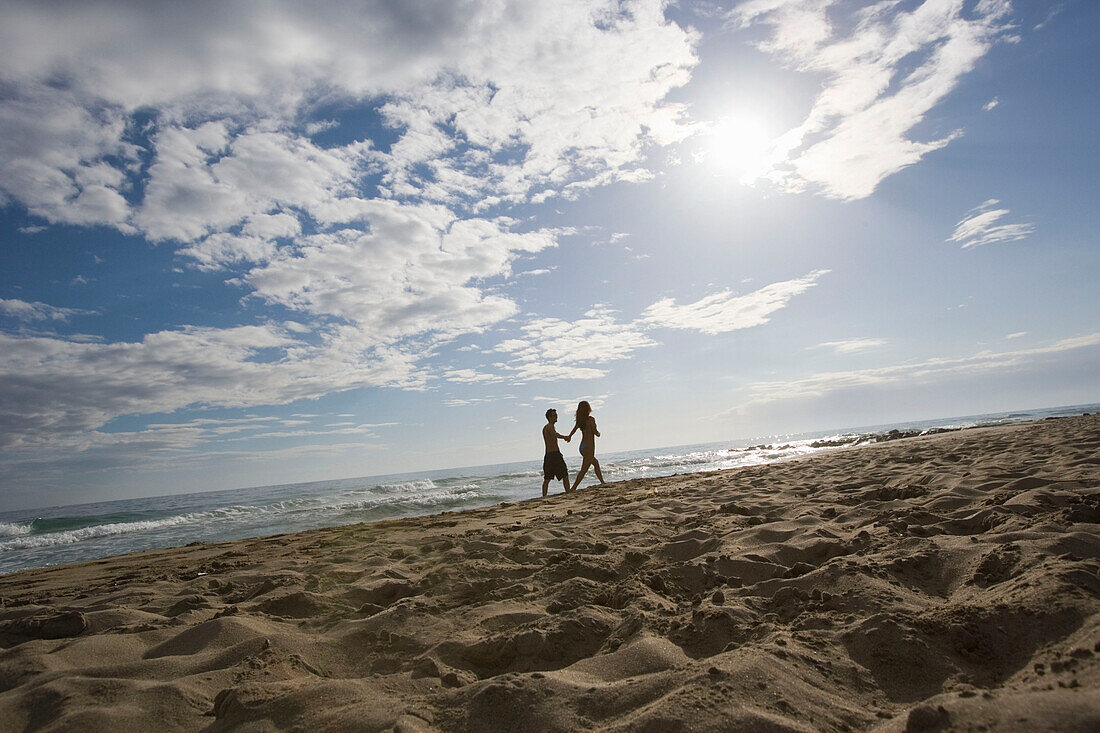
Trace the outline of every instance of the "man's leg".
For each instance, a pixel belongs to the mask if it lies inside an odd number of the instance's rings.
[[[550,478],[545,476],[542,485],[542,497],[546,497],[548,493],[548,489]]]

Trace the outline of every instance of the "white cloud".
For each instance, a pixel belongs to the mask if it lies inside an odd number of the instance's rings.
[[[512,367],[512,377],[508,381],[515,383],[530,382],[536,381],[541,382],[571,380],[585,380],[598,379],[607,375],[607,370],[598,368],[572,365],[540,362],[525,362]]]
[[[831,348],[839,353],[853,353],[867,350],[879,347],[888,343],[885,339],[879,338],[859,337],[845,340],[823,342],[811,348]]]
[[[947,241],[960,244],[963,249],[993,243],[1015,241],[1026,238],[1034,232],[1034,225],[1026,223],[1007,224],[998,222],[1011,212],[1004,208],[997,208],[1001,203],[996,199],[989,199],[971,210],[958,222],[952,235]]]
[[[1065,3],[1060,2],[1054,5],[1049,11],[1046,17],[1040,22],[1033,27],[1033,31],[1038,31],[1044,28],[1058,15],[1065,9]]]
[[[670,91],[686,83],[696,62],[697,34],[665,20],[663,0],[561,4],[550,0],[473,0],[463,3],[427,2],[420,12],[409,12],[383,0],[306,7],[296,3],[250,1],[216,4],[131,4],[102,0],[73,6],[14,1],[0,8],[0,78],[8,90],[0,108],[0,197],[24,203],[32,213],[53,222],[111,225],[129,232],[136,226],[153,238],[191,240],[226,229],[247,216],[332,198],[366,166],[385,175],[384,195],[471,206],[563,194],[594,185],[649,176],[641,167],[647,145],[666,145],[690,134],[681,106],[664,100]],[[319,150],[307,137],[337,124],[333,120],[301,121],[317,100],[379,107],[400,135],[386,155],[370,150],[369,141]],[[143,147],[157,156],[139,201],[132,184],[143,177],[139,154]]]
[[[414,387],[419,383],[413,369],[414,357],[395,348],[381,347],[367,350],[335,328],[319,346],[309,346],[275,324],[221,329],[190,328],[153,333],[136,342],[92,343],[48,337],[19,337],[0,333],[0,445],[11,447],[48,447],[67,436],[93,430],[121,414],[167,413],[195,404],[235,407],[285,403],[350,388],[385,384]]]
[[[550,407],[567,406],[559,410],[559,420],[567,423],[581,400],[588,401],[594,411],[601,409],[606,403],[611,395],[603,394],[591,396],[573,396],[569,398],[537,396],[532,399],[533,403]]]
[[[1008,340],[1019,338],[1024,336],[1029,333],[1026,331],[1021,331],[1019,332],[1014,332],[1006,335],[1004,338]]]
[[[681,123],[682,107],[662,102],[670,90],[685,83],[696,60],[693,49],[697,37],[664,21],[664,3],[644,0],[638,2],[577,4],[529,2],[494,12],[491,40],[474,47],[452,75],[396,98],[384,108],[386,116],[409,130],[393,149],[395,166],[388,182],[397,194],[418,191],[438,202],[488,194],[505,201],[572,191],[617,180],[633,180],[650,175],[635,164],[644,143],[666,144],[683,139],[691,129]],[[454,147],[453,138],[444,134],[443,125],[451,127],[478,152],[515,151],[519,163],[502,164]],[[419,163],[430,163],[432,186],[412,169]]]
[[[531,344],[528,348],[515,353],[516,358],[526,363],[543,362],[549,365],[588,363],[600,364],[625,358],[637,350],[657,345],[633,323],[621,323],[616,321],[614,312],[606,307],[596,306],[585,313],[583,318],[572,321],[550,318],[534,319],[521,328]]]
[[[315,435],[325,441],[319,445],[294,445],[278,448],[251,447],[247,449],[226,450],[227,441],[246,442],[247,438],[222,436],[196,425],[185,423],[152,425],[137,431],[111,432],[90,431],[82,434],[55,437],[47,446],[35,446],[35,450],[8,449],[0,468],[0,479],[10,486],[9,499],[42,503],[42,488],[52,489],[59,498],[73,496],[72,475],[78,473],[87,480],[98,474],[123,468],[152,475],[193,466],[206,468],[221,463],[259,460],[266,461],[303,455],[329,455],[349,451],[377,449],[379,445],[360,441],[348,442],[347,438],[378,437],[366,429],[347,433],[302,431],[301,435],[285,434],[274,441],[299,440]]]
[[[709,335],[753,327],[767,322],[771,314],[787,305],[790,299],[816,285],[816,281],[830,270],[816,270],[800,278],[770,284],[746,295],[738,296],[727,290],[705,297],[693,303],[678,305],[670,298],[661,299],[644,310],[641,321],[650,325],[671,328],[696,330]]]
[[[486,384],[497,383],[505,381],[504,377],[498,374],[493,374],[480,372],[475,369],[463,368],[465,369],[454,369],[445,371],[443,376],[446,381],[463,384]]]
[[[148,173],[144,199],[132,219],[152,240],[171,239],[189,243],[213,232],[224,233],[243,223],[245,235],[277,237],[295,234],[301,229],[284,210],[292,208],[311,212],[353,193],[353,181],[372,160],[369,144],[356,144],[334,149],[320,149],[307,139],[279,132],[247,132],[234,136],[225,121],[210,122],[193,129],[171,127],[158,133],[154,140],[157,156]]]
[[[209,361],[184,349],[179,370],[157,354],[156,341],[231,341],[240,330],[169,328],[132,343],[78,345],[72,340],[22,340],[0,360],[1,370],[41,349],[56,354],[35,377],[40,390],[21,429],[14,409],[5,427],[27,440],[35,430],[85,429],[124,412],[175,409],[183,405],[276,402],[356,384],[419,383],[411,368],[442,340],[481,330],[517,312],[511,299],[485,290],[484,279],[509,275],[515,257],[555,245],[555,230],[521,231],[516,221],[470,215],[496,204],[562,195],[618,180],[642,180],[648,148],[681,140],[690,132],[681,107],[664,98],[690,79],[699,35],[666,20],[664,0],[559,4],[551,0],[473,0],[465,3],[429,2],[416,12],[383,0],[309,7],[283,2],[132,4],[102,0],[62,6],[16,0],[0,6],[0,84],[0,205],[19,204],[48,223],[109,226],[173,246],[200,269],[236,268],[246,295],[309,317],[312,341],[293,320],[280,327],[282,359],[262,363],[255,349],[211,345]],[[383,153],[368,139],[324,148],[309,138],[337,121],[308,119],[318,102],[381,111],[397,140]],[[90,366],[115,370],[120,359],[139,362],[117,370],[137,383],[133,398],[93,388],[100,376]],[[142,379],[173,385],[160,396],[145,395]],[[299,384],[292,376],[306,363],[316,372]],[[369,364],[361,379],[348,373]],[[574,364],[571,374],[595,374]],[[70,385],[52,391],[50,379]]]
[[[570,321],[556,318],[533,318],[520,327],[524,338],[503,340],[491,351],[509,354],[507,361],[492,365],[495,370],[451,369],[441,375],[448,381],[469,383],[522,382],[594,379],[605,377],[608,371],[603,365],[631,357],[637,351],[659,345],[647,332],[658,327],[696,330],[710,335],[752,327],[766,323],[772,313],[787,306],[791,298],[810,289],[827,270],[816,270],[800,278],[770,284],[752,293],[740,297],[724,291],[686,305],[677,305],[674,300],[666,298],[647,307],[640,317],[632,321],[618,321],[615,312],[606,306],[597,305],[587,311],[582,318]],[[860,348],[853,344],[848,350]]]
[[[730,411],[735,412],[749,405],[782,400],[819,397],[828,393],[845,389],[903,383],[909,385],[926,382],[949,375],[994,372],[1019,367],[1043,357],[1100,345],[1100,332],[1080,337],[1065,339],[1043,347],[1003,352],[984,351],[968,357],[954,358],[934,358],[919,362],[867,369],[821,373],[793,380],[756,382],[748,386],[750,396],[747,404]]]
[[[304,133],[309,136],[313,136],[324,131],[337,128],[339,125],[338,121],[334,120],[319,120],[305,124]]]
[[[737,6],[729,15],[740,28],[763,24],[772,32],[758,46],[795,70],[824,76],[824,87],[803,123],[774,140],[763,167],[745,177],[747,182],[763,178],[788,191],[819,190],[829,197],[850,200],[869,196],[882,180],[952,142],[960,133],[952,130],[924,142],[910,139],[911,131],[946,97],[997,41],[1009,39],[1006,18],[1011,9],[1008,0],[982,0],[971,8],[961,0],[938,0],[919,4],[910,10],[899,9],[899,3],[848,4],[835,0],[751,0]]]
[[[984,111],[990,111],[995,108],[999,105],[999,101],[997,97],[994,97],[982,107]]]
[[[94,312],[82,309],[58,307],[39,302],[29,302],[17,299],[0,299],[0,313],[19,320],[30,321],[43,321],[47,320],[64,321],[75,315],[87,315]]]
[[[518,339],[507,339],[498,343],[493,350],[499,352],[513,352],[528,348],[531,344],[527,341]]]
[[[500,401],[509,400],[515,400],[515,395],[502,395],[504,396],[461,398],[450,398],[443,400],[442,404],[447,407],[462,407],[479,404],[495,403]]]
[[[578,319],[571,321],[554,318],[534,318],[521,327],[523,339],[505,339],[493,348],[493,352],[509,354],[507,361],[493,365],[496,370],[492,372],[463,369],[448,370],[442,375],[445,380],[456,382],[480,382],[489,383],[505,381],[512,383],[589,379],[597,379],[607,375],[607,370],[598,366],[626,358],[638,350],[658,345],[643,332],[644,323],[616,321],[614,312],[604,306],[595,306]]]
[[[554,244],[553,231],[512,232],[512,220],[458,220],[443,207],[356,200],[355,215],[370,223],[369,230],[345,229],[297,238],[294,247],[265,252],[266,263],[250,270],[241,280],[257,298],[312,316],[317,324],[305,335],[301,323],[216,329],[187,328],[157,332],[133,343],[87,344],[70,339],[5,337],[0,359],[0,443],[28,445],[54,435],[94,429],[120,414],[168,412],[190,405],[243,406],[282,403],[355,387],[388,385],[418,388],[425,378],[414,369],[417,361],[432,353],[433,343],[483,328],[515,313],[515,305],[504,297],[485,294],[471,282],[508,273],[516,253],[537,251]],[[62,319],[79,311],[20,301],[3,301],[4,312],[26,319]],[[264,216],[255,225],[281,231],[292,229],[289,220]],[[456,381],[500,381],[460,371],[449,376]]]
[[[354,325],[364,346],[431,333],[440,339],[477,331],[517,312],[514,303],[505,297],[485,294],[473,281],[511,273],[511,263],[518,253],[538,251],[555,245],[555,231],[513,232],[511,220],[458,220],[444,208],[430,205],[412,206],[383,201],[358,200],[359,214],[370,223],[369,231],[345,229],[298,238],[296,248],[279,250],[267,263],[250,271],[242,280],[254,290],[255,297],[317,316],[337,318]]]

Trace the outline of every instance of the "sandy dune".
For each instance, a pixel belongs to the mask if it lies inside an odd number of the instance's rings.
[[[0,730],[173,730],[524,731],[600,729],[619,731],[1002,730],[1100,731],[1100,415],[912,438],[751,469],[630,481],[602,489],[474,511],[147,553],[0,577]]]

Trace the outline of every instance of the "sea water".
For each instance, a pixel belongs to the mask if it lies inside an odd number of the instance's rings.
[[[152,497],[0,513],[0,574],[31,568],[83,561],[119,554],[184,545],[193,541],[215,542],[415,515],[460,510],[537,497],[541,491],[541,456],[535,454],[530,461],[402,474]],[[1023,421],[1099,411],[1100,405],[1081,405],[807,433],[765,436],[745,440],[600,454],[603,477],[611,481],[757,465],[883,439],[894,429],[907,434]],[[579,467],[579,455],[566,456],[573,474]],[[584,483],[596,482],[591,470]],[[551,491],[560,491],[560,482],[552,483]]]

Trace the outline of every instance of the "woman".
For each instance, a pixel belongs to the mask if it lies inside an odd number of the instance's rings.
[[[578,488],[589,467],[592,466],[601,485],[605,484],[598,459],[594,457],[595,447],[595,438],[600,436],[595,420],[591,415],[591,405],[586,401],[580,401],[576,413],[576,423],[566,439],[568,441],[579,428],[582,434],[579,449],[582,459],[582,464],[572,487],[573,491]]]

